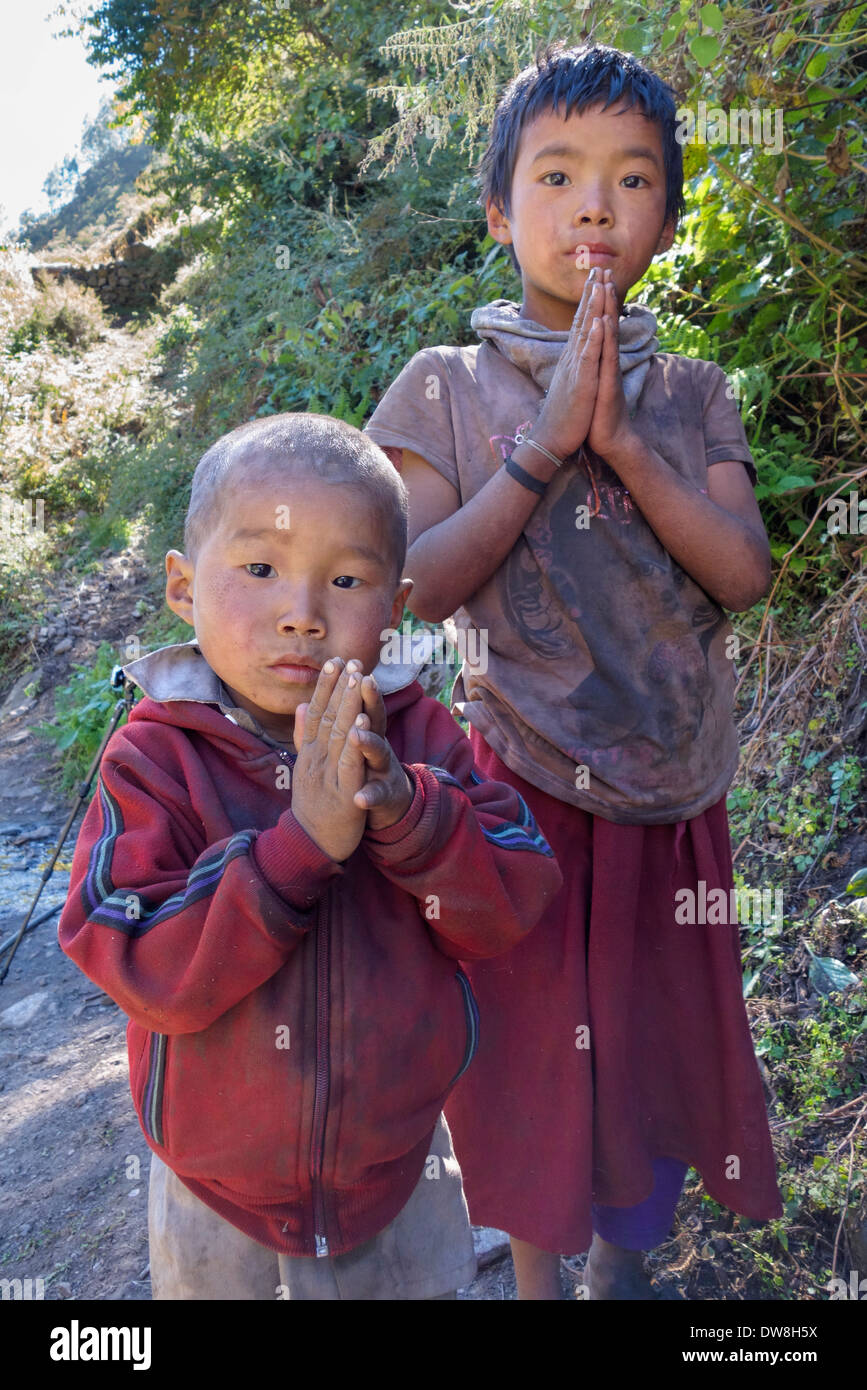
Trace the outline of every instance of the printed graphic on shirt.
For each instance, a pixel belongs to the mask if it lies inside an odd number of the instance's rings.
[[[563,748],[576,764],[585,764],[601,781],[617,781],[616,774],[633,765],[643,778],[666,777],[673,751],[688,748],[698,736],[714,691],[709,659],[710,643],[727,622],[721,610],[709,601],[696,605],[687,628],[681,596],[687,576],[664,549],[609,465],[590,449],[582,449],[570,464],[572,471],[566,486],[547,508],[538,508],[499,572],[499,592],[505,615],[531,652],[548,661],[574,661],[579,652],[591,668],[564,698],[578,717],[563,721]],[[576,530],[576,498],[589,507],[591,520],[587,528]]]

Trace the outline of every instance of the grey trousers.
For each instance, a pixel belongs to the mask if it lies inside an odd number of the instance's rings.
[[[155,1154],[151,1156],[148,1215],[152,1296],[154,1300],[420,1300],[451,1297],[475,1278],[476,1262],[467,1206],[446,1120],[441,1116],[431,1142],[429,1158],[418,1184],[398,1216],[373,1239],[343,1255],[320,1258],[287,1256],[260,1245],[199,1200]]]

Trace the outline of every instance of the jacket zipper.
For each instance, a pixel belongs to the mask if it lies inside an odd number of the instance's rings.
[[[324,911],[319,910],[316,931],[316,1067],[312,1127],[310,1166],[313,1204],[315,1253],[317,1257],[325,1257],[329,1255],[322,1183],[325,1131],[329,1086],[329,937],[324,928]]]
[[[327,934],[322,930],[323,914],[321,906],[317,915],[315,963],[316,981],[316,1013],[315,1036],[316,1064],[310,1158],[310,1169],[314,1216],[315,1257],[325,1257],[329,1255],[321,1177],[324,1158],[324,1145],[329,1086],[329,1067],[328,1063],[329,1043],[329,944]],[[282,749],[277,749],[279,757],[293,772],[296,759]]]
[[[324,1158],[324,1145],[329,1086],[329,943],[327,934],[322,930],[323,912],[319,909],[316,930],[316,1021],[315,1032],[316,1066],[310,1158],[310,1168],[314,1215],[314,1240],[316,1257],[327,1257],[329,1253],[321,1178]],[[284,750],[278,749],[279,757],[294,771],[295,759]]]

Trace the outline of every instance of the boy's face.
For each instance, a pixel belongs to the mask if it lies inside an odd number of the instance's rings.
[[[166,555],[168,606],[194,627],[202,654],[239,705],[253,715],[271,736],[286,743],[292,739],[296,707],[311,699],[322,665],[331,657],[360,660],[366,674],[379,662],[382,629],[399,626],[410,584],[395,580],[393,549],[385,519],[364,489],[352,483],[328,483],[299,467],[253,474],[255,483],[233,483],[194,562],[175,550]]]
[[[599,105],[565,119],[554,112],[543,113],[522,132],[511,188],[511,214],[507,217],[488,200],[488,230],[496,240],[513,246],[522,270],[523,315],[554,329],[569,330],[590,268],[610,267],[620,307],[629,289],[641,278],[656,253],[669,249],[674,235],[673,222],[665,223],[666,180],[659,125],[633,110],[617,115],[617,103],[604,112]],[[576,249],[581,246],[607,248],[587,254],[584,269],[576,269]]]

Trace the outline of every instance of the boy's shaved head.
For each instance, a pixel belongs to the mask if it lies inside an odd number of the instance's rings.
[[[618,110],[635,106],[644,116],[660,125],[666,177],[666,198],[665,220],[672,219],[675,226],[686,209],[683,193],[683,150],[675,135],[678,127],[673,90],[631,55],[598,43],[569,49],[558,43],[549,46],[508,84],[496,108],[488,144],[479,166],[482,205],[490,199],[507,217],[511,215],[511,184],[523,130],[543,113],[553,111],[566,119],[576,111],[580,116],[587,108],[601,104],[604,110],[616,104]],[[511,246],[507,247],[513,263],[519,268]]]
[[[202,457],[194,473],[184,532],[184,549],[193,561],[207,536],[225,512],[235,487],[249,488],[287,468],[295,475],[306,472],[324,482],[360,486],[372,498],[382,515],[393,550],[396,575],[402,571],[407,551],[407,492],[398,473],[382,450],[364,433],[341,420],[315,413],[285,413],[252,420],[220,438]]]

